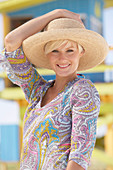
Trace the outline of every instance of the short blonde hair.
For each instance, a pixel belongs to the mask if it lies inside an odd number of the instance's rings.
[[[66,48],[70,47],[71,45],[77,49],[78,47],[80,54],[83,50],[83,47],[74,41],[68,40],[57,40],[53,41],[49,41],[45,46],[45,50],[44,48],[45,52],[46,55],[56,49],[65,44],[66,44]]]

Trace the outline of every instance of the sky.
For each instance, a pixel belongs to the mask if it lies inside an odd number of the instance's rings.
[[[107,42],[109,46],[113,46],[113,7],[109,7],[111,8],[105,8],[103,12],[103,35]],[[108,55],[105,61],[105,63],[109,65],[112,64],[113,66],[113,50],[111,50]]]

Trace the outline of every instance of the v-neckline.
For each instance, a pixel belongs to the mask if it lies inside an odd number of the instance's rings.
[[[43,93],[40,99],[40,108],[42,109],[49,105],[50,104],[56,99],[60,96],[59,95],[64,91],[60,91],[57,96],[52,99],[51,101],[46,104],[42,106],[42,100],[44,96],[45,95],[46,95],[48,89],[54,85],[55,80],[53,80],[48,82],[47,83],[46,85],[43,89]]]
[[[68,87],[72,86],[74,82],[78,81],[80,78],[76,78],[74,79],[71,81],[70,81],[67,83],[66,84],[62,90],[58,93],[56,97],[54,97],[51,101],[46,104],[42,106],[42,100],[44,96],[47,92],[48,89],[54,85],[55,80],[54,80],[47,82],[46,86],[44,86],[43,91],[43,93],[40,99],[40,108],[42,109],[46,107],[50,104],[60,96],[60,94],[62,94],[67,88]]]

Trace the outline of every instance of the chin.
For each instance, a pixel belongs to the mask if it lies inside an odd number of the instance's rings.
[[[73,76],[71,75],[75,74],[75,72],[73,73],[64,74],[60,73],[62,74],[56,74],[60,77],[66,77],[64,78],[68,77]]]

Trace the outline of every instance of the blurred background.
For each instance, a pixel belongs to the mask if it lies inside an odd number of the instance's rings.
[[[93,30],[99,33],[104,36],[109,45],[109,53],[104,62],[99,66],[86,72],[82,72],[85,76],[85,77],[90,79],[94,83],[96,87],[99,92],[101,101],[101,107],[98,121],[97,130],[97,138],[91,161],[91,166],[87,169],[92,170],[113,170],[113,0],[0,0],[0,51],[2,51],[4,47],[4,37],[12,30],[31,19],[39,16],[58,8],[67,9],[80,14],[82,20],[85,25],[87,29]],[[21,150],[22,142],[22,123],[24,114],[28,103],[25,101],[24,96],[21,90],[18,86],[14,85],[10,82],[7,77],[6,73],[0,66],[0,170],[19,170],[19,162]],[[56,77],[52,71],[43,69],[38,69],[39,73],[47,80],[53,79]]]

